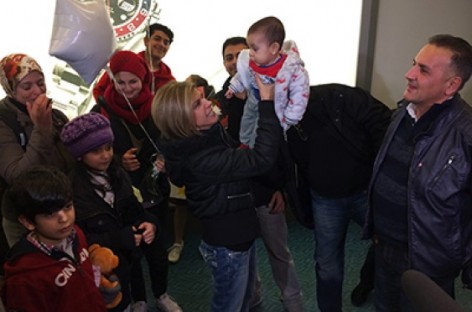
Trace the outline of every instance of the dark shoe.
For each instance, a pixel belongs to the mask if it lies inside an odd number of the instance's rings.
[[[365,285],[361,283],[359,283],[354,289],[351,294],[351,302],[354,306],[358,307],[363,305],[366,302],[369,295],[373,288],[372,286]]]

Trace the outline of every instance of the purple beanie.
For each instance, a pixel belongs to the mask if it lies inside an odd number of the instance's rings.
[[[113,142],[114,136],[110,126],[110,123],[106,117],[98,113],[91,112],[80,116],[79,116],[66,123],[61,132],[61,138],[63,142],[67,147],[73,157],[77,158],[105,144]]]

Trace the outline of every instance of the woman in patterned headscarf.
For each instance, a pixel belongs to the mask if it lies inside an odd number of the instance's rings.
[[[9,185],[20,173],[37,164],[52,165],[64,171],[68,170],[71,166],[73,159],[60,142],[59,137],[62,127],[67,121],[67,117],[60,111],[52,108],[52,102],[46,95],[46,86],[42,69],[34,59],[27,55],[18,53],[5,56],[0,62],[0,82],[7,96],[0,101],[0,144],[2,151],[0,155],[0,177],[4,185]],[[13,209],[7,202],[3,202],[1,206],[3,218],[2,222],[9,246],[13,245],[20,237],[24,230],[18,221]]]

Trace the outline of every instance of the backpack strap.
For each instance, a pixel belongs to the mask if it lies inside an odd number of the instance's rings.
[[[18,121],[16,112],[8,107],[4,104],[0,104],[0,120],[1,120],[10,128],[11,128],[17,137],[18,141],[24,150],[25,148],[26,150],[27,141],[27,137],[24,129],[20,124]]]

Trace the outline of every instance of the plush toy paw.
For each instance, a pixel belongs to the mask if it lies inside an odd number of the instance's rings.
[[[113,274],[109,276],[109,280],[108,284],[100,284],[99,289],[104,299],[106,304],[106,308],[109,309],[116,307],[121,302],[122,298],[121,286],[119,282],[118,277],[114,274]],[[115,286],[110,286],[113,285]]]

